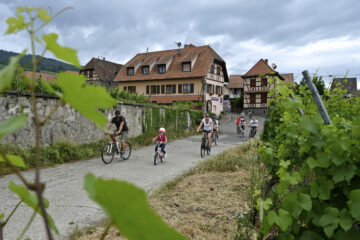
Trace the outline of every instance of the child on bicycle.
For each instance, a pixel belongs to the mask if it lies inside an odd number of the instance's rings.
[[[166,132],[165,128],[160,128],[159,130],[159,134],[154,138],[151,140],[154,142],[157,140],[159,142],[161,150],[161,151],[164,155],[164,157],[167,157],[167,152],[166,154],[165,147],[167,142],[167,138],[165,132]],[[159,145],[156,145],[155,150],[156,153],[158,151],[158,147]]]

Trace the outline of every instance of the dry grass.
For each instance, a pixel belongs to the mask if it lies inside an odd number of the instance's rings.
[[[233,148],[206,161],[199,163],[196,167],[185,174],[155,191],[149,198],[150,206],[162,217],[164,221],[190,239],[198,240],[203,239],[209,240],[222,239],[247,239],[245,238],[239,238],[239,231],[243,232],[243,230],[238,228],[240,216],[249,211],[252,199],[251,193],[254,186],[254,181],[258,181],[261,173],[254,180],[254,173],[260,167],[257,158],[257,141],[253,141],[242,146]],[[105,223],[103,226],[88,234],[86,232],[73,239],[84,240],[92,240],[99,239],[105,228]],[[124,239],[116,228],[111,228],[105,239],[109,240]]]

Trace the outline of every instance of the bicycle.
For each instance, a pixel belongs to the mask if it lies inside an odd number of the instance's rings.
[[[239,137],[241,138],[245,137],[245,130],[241,127],[240,126],[240,130]]]
[[[212,139],[211,137],[213,143],[216,145],[217,145],[218,134],[217,131],[214,131],[212,135]]]
[[[116,140],[113,133],[105,133],[110,136],[110,141],[104,145],[101,151],[101,155],[102,161],[106,164],[107,164],[111,163],[114,158],[115,154],[120,154],[121,152],[121,144],[119,144]],[[130,158],[131,152],[131,145],[129,142],[125,141],[125,147],[123,160],[127,160]]]
[[[165,155],[164,154],[161,150],[161,147],[160,146],[162,142],[160,142],[156,141],[157,149],[156,153],[155,151],[154,160],[154,165],[157,165],[158,161],[158,158],[162,163],[163,161],[163,159]]]
[[[249,134],[249,138],[251,138],[255,136],[256,134],[256,128],[255,127],[251,127]]]
[[[236,124],[236,129],[237,135],[240,135],[240,128],[239,124]]]
[[[204,154],[207,153],[207,155],[210,155],[210,152],[211,150],[208,145],[208,133],[210,133],[206,131],[206,133],[204,130],[204,136],[202,138],[200,153],[200,154],[202,158],[206,155]]]

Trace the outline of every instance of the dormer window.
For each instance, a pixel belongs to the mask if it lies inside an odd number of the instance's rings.
[[[166,65],[164,64],[159,64],[158,67],[158,72],[159,74],[163,74],[166,73]]]
[[[149,66],[143,66],[142,69],[142,75],[149,75]]]
[[[134,67],[128,67],[127,70],[127,76],[134,76]]]
[[[185,72],[191,72],[191,62],[183,62],[182,65],[182,71]]]

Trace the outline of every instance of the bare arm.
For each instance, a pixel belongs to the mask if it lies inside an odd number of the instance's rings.
[[[167,136],[165,136],[165,139],[164,144],[167,144]]]
[[[119,134],[122,130],[123,127],[125,123],[123,122],[122,121],[119,127],[119,131],[117,133]]]
[[[214,130],[214,126],[212,121],[211,123],[211,127],[212,131]]]
[[[199,131],[203,124],[202,120],[199,126],[198,125],[197,131]]]
[[[157,136],[153,138],[152,140],[154,143],[157,138]]]
[[[112,128],[113,123],[109,122],[111,123],[108,123],[107,128],[106,126],[107,130],[110,130],[111,126]]]

